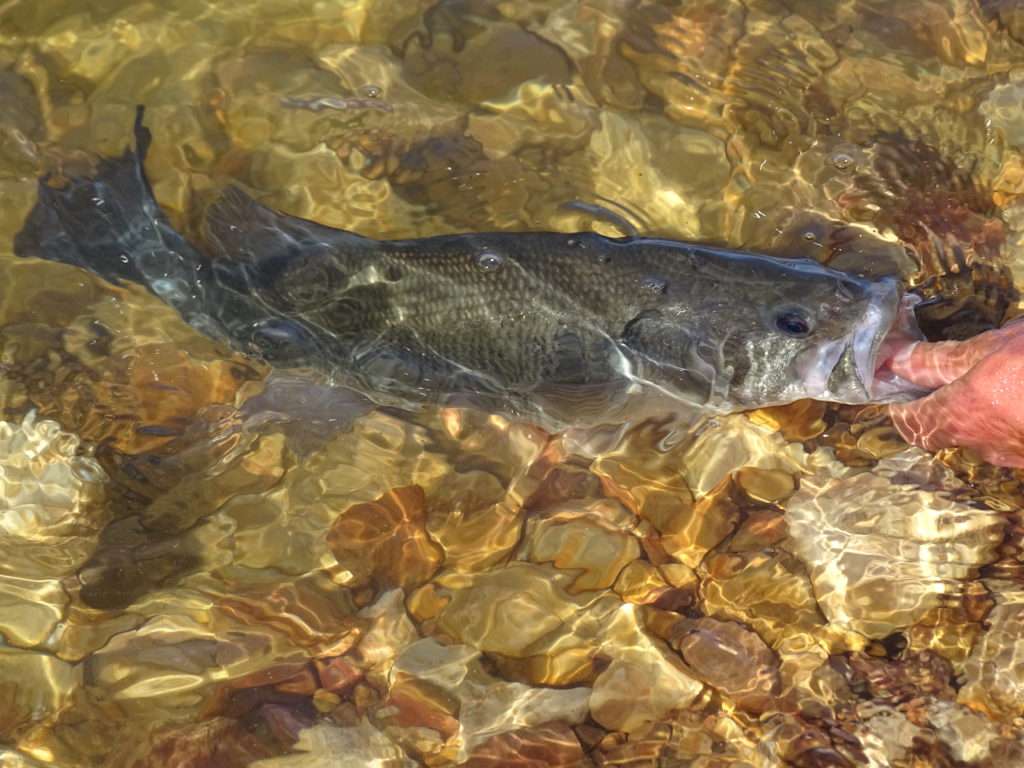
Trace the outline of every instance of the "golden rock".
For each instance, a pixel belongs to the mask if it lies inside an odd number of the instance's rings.
[[[828,427],[824,419],[826,408],[824,403],[811,400],[803,400],[789,405],[759,409],[750,413],[750,417],[753,422],[779,432],[787,441],[804,442],[820,436]]]
[[[928,708],[928,716],[931,723],[936,729],[940,738],[949,746],[955,759],[968,763],[974,763],[990,760],[999,765],[999,759],[993,755],[994,747],[1003,737],[1003,733],[998,724],[964,706],[941,700],[933,702]],[[1017,753],[1020,754],[1020,740],[1016,740]]]
[[[756,423],[742,414],[719,419],[702,431],[694,442],[687,447],[683,460],[685,481],[697,498],[710,492],[735,472],[744,468],[775,470],[795,475],[803,472],[804,452],[800,446],[787,443],[782,435]]]
[[[374,502],[354,505],[339,514],[327,535],[327,544],[341,567],[353,575],[347,586],[357,587],[372,584],[383,589],[398,587],[409,590],[430,579],[443,562],[443,550],[425,532],[425,495],[418,485],[393,490]]]
[[[796,491],[796,483],[793,476],[780,470],[762,469],[755,467],[744,467],[736,473],[736,483],[752,501],[764,503],[778,503],[784,501]]]
[[[37,421],[32,412],[19,423],[0,422],[0,546],[4,554],[0,570],[0,604],[7,618],[0,627],[0,634],[12,645],[27,647],[59,644],[62,626],[71,605],[63,580],[73,575],[95,550],[100,532],[112,515],[104,504],[106,473],[81,445],[80,440],[51,421]]]
[[[898,454],[906,449],[906,444],[893,426],[883,426],[869,429],[863,432],[857,439],[857,448],[872,457],[878,459]]]
[[[163,476],[146,478],[155,485],[164,486],[163,491],[146,508],[140,516],[148,528],[164,531],[187,530],[214,510],[221,509],[239,523],[238,536],[245,537],[250,526],[262,528],[265,524],[265,504],[253,504],[250,496],[262,494],[273,499],[270,491],[283,477],[292,459],[281,434],[241,436],[234,440],[213,438],[215,447],[191,443],[174,456],[173,464],[180,474],[174,485],[166,485]],[[278,563],[282,559],[281,552],[276,551]],[[211,462],[216,469],[210,472]]]
[[[922,490],[897,480],[905,470],[901,460],[891,464],[881,463],[871,472],[826,464],[812,478],[803,478],[800,489],[785,505],[790,538],[786,545],[808,566],[820,609],[832,623],[880,639],[910,626],[940,604],[963,592],[963,584],[980,566],[994,559],[996,546],[1002,535],[1002,521],[998,516],[961,504],[947,494]]]
[[[605,625],[621,603],[614,595],[587,593],[573,595],[567,590],[575,580],[574,574],[560,571],[549,565],[542,566],[524,562],[513,562],[504,567],[476,575],[443,574],[434,581],[440,592],[451,599],[435,620],[437,629],[450,637],[480,650],[515,657],[531,656],[543,650],[567,650],[572,647],[597,648],[605,631]]]
[[[756,509],[748,512],[744,521],[728,543],[728,551],[733,552],[740,552],[756,550],[763,550],[781,543],[788,537],[788,531],[784,514],[774,509]]]
[[[408,610],[414,619],[421,622],[436,618],[447,604],[449,600],[440,595],[435,584],[426,584],[416,590],[408,598]]]
[[[662,520],[659,543],[666,553],[690,568],[697,568],[707,553],[723,541],[733,530],[739,519],[739,510],[732,498],[733,483],[728,478],[690,507],[680,507],[670,518]]]
[[[340,727],[322,723],[301,731],[292,754],[260,760],[250,764],[254,768],[364,768],[370,764],[385,768],[414,768],[415,763],[406,756],[402,748],[363,718],[356,726]]]
[[[63,431],[57,423],[50,421],[38,421],[31,412],[20,424],[0,422],[0,466],[4,467],[0,487],[4,506],[0,527],[4,534],[31,541],[45,541],[53,537],[80,535],[100,530],[110,517],[102,507],[103,486],[108,477],[97,462],[87,454],[80,455],[81,442],[76,436]]]
[[[601,668],[601,660],[595,647],[574,642],[574,638],[569,638],[568,647],[562,649],[556,640],[551,648],[537,654],[523,657],[507,657],[495,654],[489,654],[489,658],[498,674],[505,678],[529,683],[534,685],[563,687],[591,685]]]
[[[930,650],[937,653],[952,663],[958,672],[962,671],[963,665],[975,644],[983,632],[982,624],[961,605],[939,607],[923,615],[907,634],[910,649],[914,651]]]
[[[609,588],[625,567],[639,557],[641,550],[637,537],[615,525],[614,521],[604,522],[598,512],[585,508],[578,510],[551,511],[541,520],[531,520],[527,527],[521,557],[537,563],[551,563],[559,570],[579,571],[579,575],[567,590],[572,593]],[[626,514],[618,517],[625,523]]]
[[[4,694],[3,703],[0,709],[0,728],[6,733],[16,737],[47,718],[52,718],[69,703],[74,690],[81,687],[83,680],[81,668],[61,661],[48,654],[31,652],[13,648],[3,648],[0,652],[0,687]]]
[[[381,595],[374,604],[360,610],[356,617],[370,622],[370,626],[365,632],[353,652],[353,658],[358,665],[365,669],[373,668],[387,670],[402,650],[419,639],[419,633],[407,615],[404,605],[404,593],[399,589],[394,589]]]
[[[661,571],[648,562],[639,560],[630,563],[622,570],[613,588],[626,602],[641,604],[651,603],[658,599],[664,592],[670,588]]]
[[[914,739],[922,736],[921,728],[909,719],[906,714],[895,707],[874,702],[868,702],[857,709],[862,722],[855,732],[864,750],[865,756],[872,760],[904,760],[910,753],[914,744]]]
[[[1024,654],[1024,594],[1015,585],[1008,583],[994,583],[989,585],[998,597],[997,604],[987,618],[989,629],[976,643],[964,666],[965,682],[958,695],[958,701],[972,708],[1000,718],[1012,718],[1024,715],[1024,665],[1020,662]]]
[[[668,555],[688,566],[695,567],[707,551],[719,543],[731,530],[737,515],[729,506],[728,489],[725,484],[713,494],[696,503],[683,477],[683,454],[678,448],[664,453],[646,442],[658,438],[660,432],[650,425],[630,432],[625,443],[614,452],[600,456],[593,464],[593,470],[601,479],[606,492],[621,501],[655,529],[657,546]]]
[[[855,697],[845,676],[831,664],[829,654],[823,644],[810,634],[795,634],[775,643],[773,649],[779,657],[779,677],[781,685],[778,708],[790,711],[796,711],[817,717],[823,714],[831,717],[854,701]]]
[[[687,589],[697,587],[697,577],[693,570],[687,566],[677,563],[666,563],[659,566],[659,570],[670,584],[677,589]]]
[[[661,451],[657,447],[663,432],[652,424],[645,424],[628,432],[624,441],[613,451],[600,456],[592,463],[591,471],[601,479],[606,494],[619,500],[628,508],[643,518],[649,520],[660,530],[693,504],[693,495],[682,476],[682,458],[679,450]]]
[[[701,692],[703,687],[685,668],[676,655],[659,640],[648,635],[641,625],[633,605],[624,604],[615,614],[607,628],[609,638],[601,652],[611,659],[610,665],[595,679],[590,704],[591,717],[605,729],[630,733],[644,728],[675,710],[685,709]]]
[[[479,651],[460,645],[445,646],[428,637],[406,648],[396,661],[391,673],[392,691],[387,703],[397,708],[396,723],[406,727],[421,726],[440,732],[445,739],[458,738],[458,761],[466,760],[476,750],[495,737],[520,731],[557,721],[570,724],[581,723],[586,715],[590,688],[537,688],[493,679],[481,666]],[[409,691],[424,691],[410,699]]]
[[[800,561],[783,550],[770,550],[762,552],[718,553],[709,556],[701,568],[702,583],[701,592],[705,614],[721,618],[732,618],[747,623],[772,644],[795,634],[819,635],[825,624],[818,607],[811,583]]]
[[[325,713],[329,713],[341,703],[342,699],[335,693],[322,689],[318,689],[313,695],[312,699],[314,705],[318,712]]]

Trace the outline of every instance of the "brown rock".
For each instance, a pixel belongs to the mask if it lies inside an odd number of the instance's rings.
[[[338,516],[327,535],[328,545],[341,566],[352,573],[351,586],[360,586],[371,582],[384,589],[395,587],[412,588],[426,581],[437,571],[443,558],[443,550],[425,532],[424,492],[418,485],[393,490],[373,502],[357,504],[347,509]]]
[[[281,748],[269,740],[262,738],[239,721],[226,718],[217,718],[168,730],[158,736],[146,756],[133,762],[132,768],[243,768],[256,761],[274,754]]]
[[[704,613],[721,618],[730,618],[746,623],[772,644],[783,638],[806,633],[820,634],[825,622],[819,611],[810,580],[803,565],[798,559],[782,550],[713,553],[702,566],[702,591]]]
[[[793,475],[782,470],[774,469],[764,469],[756,467],[744,467],[737,472],[735,480],[746,496],[755,502],[766,503],[778,503],[784,501],[796,491],[796,481]]]
[[[733,699],[739,707],[752,712],[763,712],[770,706],[779,690],[779,670],[776,656],[755,633],[734,622],[725,622],[709,618],[681,621],[676,628],[677,635],[672,644],[678,649],[683,659],[696,677]]]
[[[939,699],[954,700],[956,693],[951,684],[953,680],[953,670],[949,662],[934,653],[924,652],[917,654],[911,654],[900,660],[874,657],[860,653],[851,655],[849,662],[852,673],[851,685],[867,688],[873,698],[882,702],[899,704],[920,697],[931,697]]]
[[[311,695],[317,690],[318,686],[316,677],[312,669],[306,667],[297,675],[278,684],[275,689],[283,693],[290,693],[306,695]]]
[[[429,682],[404,676],[392,686],[384,707],[394,708],[394,713],[387,717],[387,724],[403,727],[427,728],[436,731],[445,741],[459,732],[459,702],[440,687]]]
[[[331,657],[314,660],[321,687],[328,691],[340,694],[346,694],[363,676],[363,672],[342,657]]]
[[[583,750],[573,730],[563,723],[553,723],[534,728],[508,732],[492,737],[475,748],[464,765],[468,768],[576,768],[584,758]]]
[[[573,594],[585,591],[609,588],[627,565],[635,562],[640,555],[640,545],[636,537],[605,522],[588,508],[578,510],[569,509],[530,525],[523,553],[526,558],[536,563],[551,563],[558,569],[579,572],[568,591]],[[613,502],[603,502],[618,507],[623,515],[628,514]]]

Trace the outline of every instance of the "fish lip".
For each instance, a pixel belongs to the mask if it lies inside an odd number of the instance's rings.
[[[887,365],[897,350],[924,337],[917,325],[914,308],[922,300],[918,295],[901,292],[901,286],[895,278],[885,278],[874,284],[864,319],[853,334],[851,344],[855,369],[870,402],[895,402],[913,399],[924,393],[920,388],[894,374]]]

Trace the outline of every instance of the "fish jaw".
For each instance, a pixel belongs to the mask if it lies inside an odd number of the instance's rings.
[[[795,372],[803,396],[828,402],[858,404],[907,401],[921,396],[928,391],[895,374],[888,362],[902,351],[923,338],[915,319],[914,308],[920,301],[919,297],[902,293],[897,280],[886,278],[870,285],[865,311],[850,335],[814,347],[804,352],[797,361]]]
[[[889,365],[890,361],[902,351],[925,338],[918,327],[914,310],[921,298],[913,294],[902,294],[895,280],[885,280],[878,283],[862,323],[854,333],[851,345],[858,377],[864,383],[868,402],[898,402],[916,399],[929,391],[895,374]]]

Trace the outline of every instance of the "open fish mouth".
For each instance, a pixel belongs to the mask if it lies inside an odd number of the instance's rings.
[[[867,306],[861,320],[850,335],[814,347],[803,354],[797,362],[797,373],[801,387],[807,396],[831,402],[851,404],[906,401],[926,393],[919,387],[897,376],[888,365],[898,352],[923,338],[916,321],[914,308],[921,300],[917,295],[901,294],[899,283],[894,279],[885,279],[871,286]]]
[[[918,386],[896,375],[889,365],[894,356],[911,344],[921,341],[924,337],[917,325],[915,308],[922,300],[919,296],[907,293],[900,295],[898,284],[893,280],[879,283],[875,295],[869,304],[865,319],[854,333],[852,347],[855,366],[859,379],[863,383],[870,402],[894,402],[915,399],[927,392]]]

